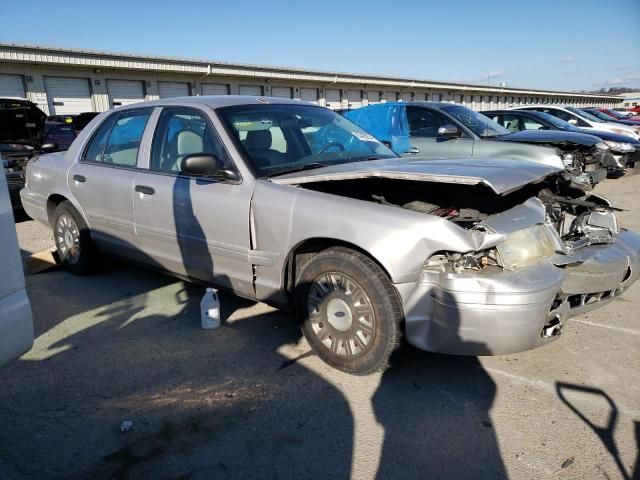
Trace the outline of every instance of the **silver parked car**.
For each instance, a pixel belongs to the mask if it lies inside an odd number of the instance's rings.
[[[619,227],[614,208],[604,199],[575,188],[565,171],[551,166],[519,160],[430,160],[400,157],[348,120],[324,108],[290,100],[227,96],[178,98],[127,106],[99,115],[82,132],[67,152],[41,156],[27,166],[27,184],[20,197],[28,214],[52,227],[60,257],[73,273],[89,273],[98,251],[131,259],[183,278],[227,288],[240,295],[284,307],[296,307],[304,334],[317,354],[331,366],[362,375],[384,368],[404,333],[410,343],[425,350],[470,355],[501,354],[535,348],[557,338],[568,318],[610,302],[635,281],[640,271],[640,236]]]

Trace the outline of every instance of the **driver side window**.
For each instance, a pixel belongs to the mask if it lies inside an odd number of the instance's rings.
[[[225,168],[231,167],[231,162],[218,137],[204,114],[195,109],[186,107],[165,107],[160,115],[154,135],[151,154],[150,169],[159,171],[172,172],[180,172],[182,162],[186,156],[201,153],[215,155],[223,164]]]
[[[409,127],[410,137],[435,138],[438,136],[438,129],[446,123],[445,119],[437,113],[428,109],[415,107],[407,107],[407,119]]]

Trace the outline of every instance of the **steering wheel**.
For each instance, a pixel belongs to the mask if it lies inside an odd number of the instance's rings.
[[[341,151],[345,151],[345,149],[344,145],[336,141],[331,141],[326,144],[326,145],[322,147],[318,153],[325,153],[329,148],[334,147],[338,147]]]

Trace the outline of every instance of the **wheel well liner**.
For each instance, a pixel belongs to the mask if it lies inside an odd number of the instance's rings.
[[[384,272],[392,283],[392,278],[388,270],[373,256],[369,252],[354,244],[345,241],[332,238],[318,237],[306,239],[299,243],[294,247],[289,252],[283,266],[283,285],[290,299],[295,285],[295,278],[297,274],[296,269],[314,254],[332,247],[340,246],[357,251],[365,255],[378,265]],[[300,262],[295,260],[300,258]]]
[[[64,201],[68,201],[68,199],[62,195],[58,194],[53,194],[48,197],[47,202],[47,218],[50,225],[54,224],[53,223],[53,217],[55,210],[58,205]]]

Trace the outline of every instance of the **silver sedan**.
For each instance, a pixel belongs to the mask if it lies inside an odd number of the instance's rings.
[[[297,310],[305,336],[317,354],[335,368],[362,375],[384,368],[404,333],[411,344],[429,351],[476,355],[509,353],[538,347],[558,337],[569,317],[603,305],[621,294],[640,273],[640,236],[619,227],[614,209],[605,199],[582,192],[558,168],[519,160],[438,160],[399,157],[350,121],[322,107],[287,100],[228,96],[179,98],[132,105],[101,114],[85,128],[67,152],[44,155],[30,162],[21,198],[27,214],[51,227],[60,256],[71,272],[89,274],[99,254],[117,255],[192,281],[216,285],[242,296]]]

